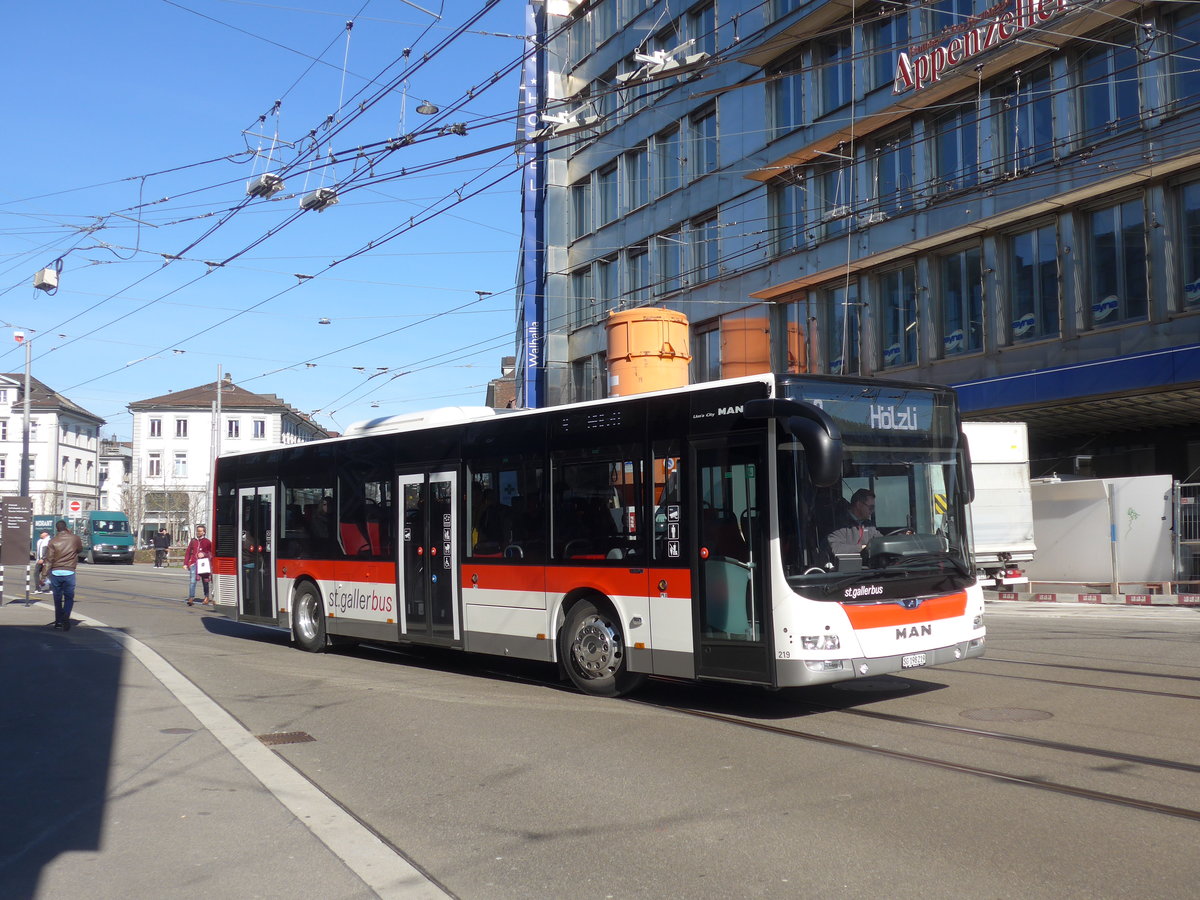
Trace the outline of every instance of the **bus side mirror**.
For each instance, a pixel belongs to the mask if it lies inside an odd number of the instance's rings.
[[[960,428],[958,437],[961,450],[961,464],[959,468],[959,487],[968,504],[973,503],[975,499],[975,491],[969,443],[964,432]]]
[[[749,419],[777,418],[784,429],[801,443],[805,450],[807,467],[813,484],[819,487],[827,487],[838,483],[842,476],[843,454],[842,438],[838,424],[823,410],[809,402],[772,398],[747,401],[743,407],[743,415]]]

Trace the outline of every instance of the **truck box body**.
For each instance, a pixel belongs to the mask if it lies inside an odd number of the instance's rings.
[[[976,568],[983,571],[993,586],[1002,587],[1028,582],[1019,565],[1032,561],[1036,549],[1029,467],[1027,430],[1024,422],[967,422],[962,425],[969,444],[975,495],[970,511]]]

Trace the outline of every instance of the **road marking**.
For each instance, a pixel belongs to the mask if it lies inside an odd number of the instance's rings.
[[[449,895],[294,769],[276,753],[265,746],[213,700],[156,652],[138,640],[97,620],[74,613],[76,618],[110,637],[141,662],[205,727],[240,762],[302,823],[380,897],[386,900],[443,900]]]

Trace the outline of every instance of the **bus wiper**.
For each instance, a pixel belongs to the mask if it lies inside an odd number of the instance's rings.
[[[882,571],[891,572],[904,569],[911,564],[937,563],[950,563],[957,572],[970,577],[970,570],[954,556],[949,553],[941,552],[931,552],[899,557],[882,564],[880,567]]]

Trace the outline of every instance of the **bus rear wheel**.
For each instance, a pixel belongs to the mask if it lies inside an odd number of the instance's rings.
[[[326,651],[328,645],[322,599],[317,588],[312,583],[305,583],[297,588],[293,606],[293,630],[297,646],[305,651],[317,653]]]
[[[644,683],[646,676],[641,673],[633,673],[628,670],[628,658],[623,633],[617,617],[607,608],[582,599],[573,606],[559,635],[559,656],[571,680],[580,691],[596,696],[615,697],[634,691]]]

